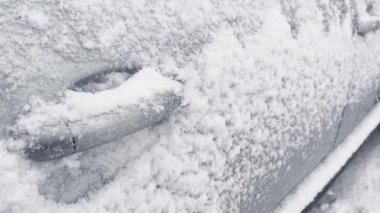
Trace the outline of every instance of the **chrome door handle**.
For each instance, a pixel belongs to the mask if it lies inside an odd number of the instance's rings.
[[[43,161],[62,157],[119,139],[146,127],[154,125],[170,116],[176,108],[180,107],[181,101],[181,84],[163,76],[149,68],[144,68],[133,75],[123,83],[115,88],[98,91],[93,88],[86,88],[82,90],[70,89],[65,92],[65,97],[57,104],[49,104],[41,106],[18,119],[15,126],[17,137],[23,138],[27,143],[25,150],[26,155],[31,159],[38,161]]]

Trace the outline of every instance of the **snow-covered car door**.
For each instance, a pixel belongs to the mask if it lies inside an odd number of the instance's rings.
[[[375,91],[371,85],[379,85],[379,65],[376,60],[380,54],[380,40],[371,32],[363,36],[356,35],[357,27],[353,27],[353,1],[332,1],[328,3],[317,1],[186,1],[95,1],[1,1],[0,6],[0,88],[1,130],[0,157],[0,211],[28,212],[32,209],[41,212],[61,211],[118,212],[269,212],[333,149],[340,126],[354,124],[344,122],[349,98],[361,104],[367,97],[372,102]],[[59,103],[64,94],[75,82],[105,70],[116,68],[152,68],[161,76],[179,83],[183,92],[182,106],[164,122],[102,146],[60,159],[40,163],[32,161],[24,155],[25,140],[13,137],[13,127],[19,118],[46,104]]]

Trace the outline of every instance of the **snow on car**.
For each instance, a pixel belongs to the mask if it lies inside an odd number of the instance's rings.
[[[92,147],[120,139],[141,129],[156,124],[169,116],[181,104],[180,89],[180,84],[170,79],[166,79],[153,70],[148,68],[144,68],[133,75],[124,83],[112,89],[112,83],[112,79],[106,79],[102,82],[100,73],[95,76],[98,82],[94,82],[94,76],[89,76],[93,83],[85,82],[77,89],[65,91],[65,96],[59,104],[38,103],[42,106],[36,106],[27,114],[18,118],[13,131],[16,137],[20,137],[27,142],[26,151],[29,158],[39,161],[48,160],[70,155],[79,151],[83,151]],[[82,92],[85,88],[95,93]],[[109,78],[110,74],[105,74],[104,78]],[[100,91],[96,91],[96,89],[104,89]],[[111,86],[108,90],[107,84]]]
[[[124,1],[93,0],[87,1],[14,1],[0,1],[0,131],[0,212],[269,212],[273,210],[283,198],[335,148],[374,105],[377,95],[380,77],[380,40],[376,22],[365,22],[380,16],[380,1],[251,1],[142,1],[138,0]],[[108,137],[115,141],[64,158],[43,162],[31,161],[24,152],[29,140],[14,136],[18,124],[38,110],[62,104],[67,97],[67,92],[77,82],[101,70],[148,68],[166,80],[152,83],[159,89],[180,82],[182,103],[167,119],[125,137]],[[91,109],[101,109],[96,105],[113,103],[104,98],[92,106],[91,92],[87,92],[80,100]],[[122,76],[114,91],[120,91],[113,100],[122,101],[124,96],[139,91],[124,91],[120,88],[129,81]],[[24,128],[36,128],[40,123],[32,123]],[[151,84],[140,80],[137,85]],[[50,123],[46,118],[35,118]]]

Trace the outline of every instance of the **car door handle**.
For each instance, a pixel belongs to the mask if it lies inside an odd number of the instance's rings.
[[[363,36],[369,33],[370,32],[374,32],[380,29],[380,19],[375,17],[372,17],[372,19],[364,20],[366,21],[360,20],[358,23],[357,29],[357,33],[362,36]]]
[[[58,158],[80,152],[96,146],[117,140],[146,127],[152,126],[169,117],[181,104],[181,84],[171,79],[164,77],[150,68],[144,68],[130,76],[127,80],[114,88],[101,88],[104,82],[100,82],[98,74],[81,80],[75,83],[73,88],[67,90],[63,99],[57,103],[47,103],[33,109],[27,114],[20,117],[15,123],[16,136],[24,139],[27,143],[25,150],[26,155],[31,159],[37,161],[43,161]],[[77,85],[83,85],[79,89]]]

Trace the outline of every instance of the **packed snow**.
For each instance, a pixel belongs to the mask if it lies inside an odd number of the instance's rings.
[[[219,1],[113,1],[107,0],[71,1],[0,1],[0,117],[1,121],[0,166],[0,212],[239,212],[269,212],[293,186],[286,177],[293,175],[301,179],[308,168],[299,169],[286,162],[297,155],[307,167],[309,155],[320,147],[323,134],[338,122],[344,105],[358,102],[379,85],[380,69],[378,61],[380,54],[380,39],[378,32],[370,32],[364,36],[357,36],[353,29],[355,16],[366,12],[365,6],[354,5],[355,1],[285,1],[265,0],[248,2],[231,0]],[[73,82],[89,74],[108,67],[150,67],[164,76],[182,83],[184,105],[167,120],[159,125],[141,131],[117,141],[60,160],[38,163],[28,160],[21,152],[24,142],[7,137],[7,129],[13,125],[17,117],[27,114],[37,99],[47,103],[58,101]],[[371,15],[379,15],[379,3],[374,0]]]

